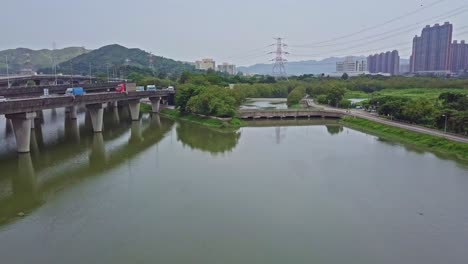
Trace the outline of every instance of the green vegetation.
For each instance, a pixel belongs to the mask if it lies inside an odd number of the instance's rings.
[[[195,124],[188,122],[179,122],[179,123],[176,129],[177,131],[177,140],[181,142],[185,146],[187,146],[193,149],[196,149],[208,152],[214,155],[229,152],[237,145],[241,135],[239,131],[228,130],[224,129],[223,130],[215,129],[211,127],[203,126]]]
[[[19,71],[27,66],[28,54],[29,54],[30,63],[33,70],[37,70],[43,68],[51,68],[53,64],[53,58],[58,63],[64,62],[83,54],[84,54],[90,51],[82,47],[71,47],[67,48],[54,50],[41,49],[43,50],[34,50],[23,48],[12,49],[0,51],[0,58],[3,58],[0,61],[0,68],[2,73],[6,67],[5,56],[8,56],[9,66],[10,73],[15,73]]]
[[[68,74],[72,72],[71,67],[73,67],[73,74],[78,74],[85,75],[89,74],[89,65],[91,64],[93,75],[103,75],[107,76],[107,70],[109,69],[110,74],[118,77],[123,76],[128,77],[131,73],[135,73],[143,75],[156,77],[163,79],[170,76],[174,80],[178,78],[183,71],[195,71],[194,66],[185,63],[162,57],[154,56],[154,71],[148,67],[148,59],[150,54],[142,50],[135,48],[130,49],[116,44],[102,47],[59,64],[60,73]],[[52,73],[51,67],[40,70],[44,72]]]
[[[392,119],[439,129],[445,129],[445,120],[447,116],[447,130],[454,133],[468,134],[468,80],[425,77],[399,77],[365,76],[346,79],[316,78],[308,76],[300,79],[304,82],[288,94],[288,105],[297,104],[304,96],[308,95],[314,98],[316,102],[336,107],[346,108],[353,107],[348,99],[357,98],[369,99],[360,103],[366,109],[376,110],[380,114]]]
[[[461,160],[468,161],[468,144],[454,142],[446,139],[413,132],[398,128],[396,128],[370,121],[357,118],[346,117],[340,122],[343,124],[351,128],[374,134],[385,139],[403,143],[420,148],[432,151],[449,156],[455,157]]]
[[[190,122],[209,127],[221,129],[236,129],[244,125],[244,124],[241,120],[237,118],[233,118],[229,121],[225,121],[214,118],[209,117],[205,117],[192,114],[182,113],[180,111],[172,109],[163,109],[160,113],[161,115],[174,120],[181,120]]]

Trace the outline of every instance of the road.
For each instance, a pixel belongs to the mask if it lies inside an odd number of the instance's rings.
[[[312,99],[304,99],[309,107],[313,107],[320,108],[325,110],[334,111],[339,111],[349,116],[353,116],[368,120],[387,125],[419,133],[445,138],[449,140],[468,144],[468,137],[447,133],[437,130],[410,124],[403,123],[382,118],[375,114],[365,112],[364,110],[349,110],[341,109],[320,105],[315,104]]]

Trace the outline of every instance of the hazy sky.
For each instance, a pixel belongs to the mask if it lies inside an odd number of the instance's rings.
[[[464,0],[327,0],[287,0],[283,1],[269,0],[131,0],[2,0],[0,11],[3,23],[0,49],[23,47],[35,49],[50,48],[55,40],[58,49],[69,46],[82,46],[92,49],[105,45],[116,43],[129,47],[137,47],[158,55],[179,60],[192,61],[206,57],[212,57],[218,62],[231,62],[241,65],[267,62],[274,56],[265,54],[274,47],[265,47],[274,42],[273,37],[279,36],[284,37],[289,45],[290,61],[349,55],[365,55],[397,48],[403,57],[409,57],[413,35],[420,34],[423,25],[451,21],[454,25],[454,39],[468,39],[468,2]]]

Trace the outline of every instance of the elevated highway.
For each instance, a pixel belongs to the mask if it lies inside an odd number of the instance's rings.
[[[135,121],[139,120],[140,110],[140,101],[143,99],[149,99],[152,104],[152,112],[159,113],[160,103],[163,98],[167,98],[174,95],[175,91],[161,90],[156,91],[147,91],[119,93],[115,92],[104,92],[92,93],[79,96],[60,95],[55,96],[9,99],[0,102],[0,113],[6,116],[11,121],[15,136],[18,153],[26,153],[30,152],[30,145],[31,129],[34,129],[34,120],[39,112],[46,109],[62,108],[66,108],[67,118],[76,119],[76,108],[80,105],[85,105],[90,115],[94,133],[101,133],[103,129],[103,106],[111,102],[116,108],[119,102],[123,102],[128,105],[131,115],[131,119]]]

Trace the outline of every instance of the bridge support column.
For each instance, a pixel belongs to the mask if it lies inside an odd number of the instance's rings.
[[[160,109],[160,105],[161,97],[152,97],[154,98],[149,98],[151,102],[152,106],[152,113],[159,113]]]
[[[140,108],[140,100],[129,100],[128,103],[130,111],[132,121],[137,121],[139,120]]]
[[[32,112],[33,113],[25,113],[6,115],[6,118],[11,119],[16,140],[17,148],[17,153],[30,153],[31,124],[31,120],[35,119],[36,113]]]
[[[66,118],[74,120],[75,119],[77,119],[77,110],[75,105],[67,107],[65,109],[65,114]]]
[[[86,106],[90,115],[93,128],[93,131],[96,133],[101,133],[103,129],[103,105],[101,104],[92,104]]]

